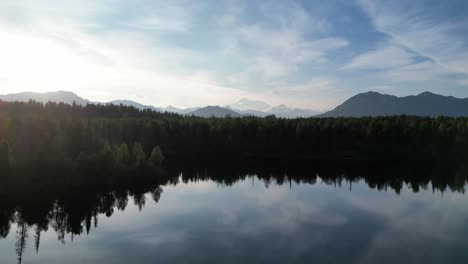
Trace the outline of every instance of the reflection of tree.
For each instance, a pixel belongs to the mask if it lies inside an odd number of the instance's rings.
[[[3,211],[4,210],[3,207],[0,206],[1,209],[2,207],[2,210],[0,210],[0,238],[6,238],[8,235],[10,231],[11,225],[10,223],[11,219],[11,215],[10,217],[9,212]]]
[[[0,238],[6,238],[8,236],[11,226],[9,219],[8,222],[3,222],[5,223],[0,224]]]
[[[126,207],[128,203],[128,196],[127,192],[125,192],[119,191],[121,192],[116,192],[117,201],[116,204],[118,209],[122,211],[125,210]]]
[[[240,181],[249,180],[255,177],[267,187],[273,184],[292,186],[296,184],[315,184],[319,181],[325,184],[337,186],[349,186],[350,190],[353,183],[358,182],[364,182],[371,188],[383,191],[392,190],[398,195],[405,185],[415,192],[428,189],[432,186],[433,190],[443,192],[449,190],[463,193],[468,178],[467,165],[446,164],[446,166],[436,166],[432,164],[419,164],[413,163],[389,164],[362,162],[337,162],[323,161],[302,163],[235,163],[197,164],[185,163],[183,168],[174,168],[169,166],[165,176],[157,181],[137,183],[133,182],[123,185],[101,185],[73,190],[55,185],[52,191],[37,193],[14,192],[3,194],[0,200],[0,237],[5,238],[8,234],[13,223],[17,225],[16,237],[17,241],[15,245],[19,263],[25,250],[29,227],[34,228],[34,248],[38,253],[42,231],[46,231],[50,225],[56,233],[59,241],[65,243],[67,235],[72,238],[85,232],[89,234],[93,226],[97,229],[99,217],[103,214],[110,218],[116,210],[124,211],[128,204],[129,199],[133,199],[136,206],[141,210],[146,204],[146,194],[150,194],[153,200],[157,203],[161,197],[164,185],[174,185],[178,183],[179,179],[183,182],[212,181],[222,186],[230,186]]]
[[[87,215],[85,219],[86,234],[89,235],[89,234],[91,227],[91,223],[92,217],[91,215]]]
[[[40,242],[41,230],[38,226],[35,228],[34,243],[34,248],[37,254],[39,252]]]
[[[113,214],[115,210],[125,210],[129,197],[133,197],[136,204],[141,211],[146,203],[145,194],[151,193],[154,201],[158,203],[162,189],[157,183],[148,183],[140,185],[130,185],[126,187],[105,187],[87,190],[86,191],[78,190],[77,192],[56,190],[55,192],[47,192],[42,194],[41,199],[37,199],[33,194],[26,196],[21,196],[25,193],[14,193],[11,195],[19,195],[0,200],[0,205],[2,209],[0,212],[0,234],[3,239],[8,235],[12,222],[17,224],[16,236],[17,240],[15,244],[16,251],[18,258],[18,262],[22,262],[28,236],[28,227],[34,228],[33,245],[35,251],[39,253],[41,234],[43,231],[47,231],[49,226],[55,231],[60,242],[65,243],[67,235],[73,242],[73,237],[84,233],[89,234],[93,225],[97,229],[99,215],[103,214],[109,217]]]
[[[15,245],[16,251],[18,258],[18,263],[21,264],[22,262],[22,258],[24,251],[26,247],[26,240],[28,236],[28,228],[26,222],[25,222],[21,220],[18,222],[17,233],[17,241]]]
[[[59,242],[65,243],[65,237],[67,229],[67,226],[68,216],[64,210],[62,209],[64,209],[57,201],[53,206],[52,210],[49,215],[50,215],[50,224],[55,231],[56,231],[58,238]]]
[[[162,192],[163,191],[161,187],[160,188],[159,186],[155,188],[151,193],[152,197],[154,201],[154,202],[158,203],[160,199]]]
[[[404,186],[408,186],[412,191],[417,192],[430,186],[435,190],[443,192],[448,189],[463,193],[468,177],[468,165],[456,163],[452,163],[442,160],[437,163],[418,161],[420,162],[382,162],[376,161],[372,162],[356,161],[337,161],[317,160],[312,161],[285,163],[260,162],[243,164],[239,166],[227,163],[217,162],[216,166],[209,164],[194,164],[187,161],[187,167],[180,171],[174,171],[172,175],[181,175],[181,181],[185,182],[205,180],[210,180],[224,186],[229,186],[246,179],[247,175],[255,175],[267,188],[272,184],[308,184],[315,184],[319,178],[322,183],[337,186],[341,186],[346,183],[364,181],[370,188],[382,191],[392,190],[399,195]]]
[[[144,206],[146,202],[146,198],[144,194],[138,193],[137,194],[133,194],[133,197],[135,205],[137,205],[140,211],[141,211]]]

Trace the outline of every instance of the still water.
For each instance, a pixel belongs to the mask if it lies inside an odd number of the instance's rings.
[[[30,195],[22,201],[2,203],[2,234],[6,238],[0,237],[0,263],[100,263],[464,263],[468,263],[468,198],[460,187],[456,190],[434,188],[431,182],[415,188],[414,184],[402,182],[398,189],[387,187],[375,188],[364,179],[352,180],[324,180],[319,175],[308,181],[261,179],[255,175],[244,175],[231,183],[209,179],[176,179],[164,185],[142,188],[90,192],[68,191],[57,201],[47,197]]]

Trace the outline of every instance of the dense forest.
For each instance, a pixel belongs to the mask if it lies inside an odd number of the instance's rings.
[[[405,116],[362,118],[314,118],[284,119],[271,116],[265,118],[249,117],[204,118],[194,117],[186,117],[175,114],[163,113],[120,105],[99,105],[89,104],[85,106],[49,102],[44,104],[31,101],[27,103],[17,102],[0,102],[0,165],[2,171],[28,169],[38,167],[56,170],[65,167],[76,166],[80,170],[93,173],[110,172],[160,167],[165,157],[172,158],[195,158],[208,157],[234,159],[250,157],[255,158],[285,158],[290,159],[309,158],[398,159],[437,159],[450,156],[463,159],[468,152],[468,118],[450,118],[446,117],[432,118]]]
[[[78,162],[89,163],[93,160],[102,159],[101,166],[113,161],[128,166],[142,163],[149,160],[159,166],[163,158],[163,154],[168,157],[190,157],[197,155],[271,157],[323,157],[328,155],[344,157],[414,157],[429,158],[437,156],[444,156],[448,153],[461,155],[466,153],[468,141],[468,118],[450,118],[446,117],[430,118],[403,116],[364,118],[315,118],[283,119],[272,116],[264,118],[250,117],[202,118],[181,116],[176,114],[162,113],[119,105],[99,105],[89,104],[85,106],[50,103],[43,104],[31,101],[27,103],[15,102],[0,102],[0,165],[4,167],[17,164],[36,164]]]

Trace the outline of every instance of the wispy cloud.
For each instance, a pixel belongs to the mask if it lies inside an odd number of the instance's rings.
[[[379,49],[370,51],[354,58],[350,63],[345,65],[342,69],[347,70],[365,69],[376,70],[390,69],[407,65],[412,64],[414,60],[411,58],[415,56],[406,50],[395,46],[389,45]]]
[[[468,79],[459,79],[461,80],[457,80],[457,81],[459,84],[468,86]]]
[[[135,5],[138,7],[130,6],[130,13],[134,8],[134,15],[131,15],[119,23],[121,24],[135,29],[144,30],[153,33],[187,33],[197,25],[200,15],[199,13],[205,8],[201,2],[200,3],[184,0],[176,0],[174,1],[157,1],[145,2]]]
[[[0,93],[24,91],[72,90],[93,100],[109,100],[119,98],[137,99],[145,104],[187,106],[214,104],[229,104],[243,97],[266,101],[272,105],[284,103],[292,106],[329,108],[352,94],[376,87],[389,86],[402,90],[410,86],[431,87],[440,80],[439,91],[447,92],[452,87],[468,86],[468,55],[467,20],[452,17],[448,14],[438,14],[439,9],[423,8],[423,4],[404,1],[379,1],[357,0],[358,4],[337,2],[329,3],[317,2],[311,7],[310,2],[302,0],[272,1],[224,0],[191,1],[187,0],[162,1],[138,0],[95,1],[51,0],[38,1],[22,0],[2,0],[0,4]],[[364,39],[353,38],[351,33],[356,33]]]
[[[383,65],[390,63],[401,67],[389,73],[389,76],[396,77],[404,76],[403,80],[425,80],[441,78],[449,74],[468,74],[468,41],[466,35],[467,20],[460,20],[444,18],[443,20],[434,16],[440,10],[421,9],[421,7],[409,2],[397,2],[379,1],[359,0],[360,4],[372,20],[375,29],[383,33],[390,38],[389,45],[378,52]],[[426,58],[425,62],[414,62],[410,66],[411,59],[415,55]],[[395,45],[402,47],[412,52],[395,52]],[[366,58],[372,57],[372,53],[360,56]]]
[[[250,87],[258,85],[272,89],[283,83],[283,89],[291,89],[297,73],[305,64],[322,64],[327,62],[329,53],[348,45],[348,40],[338,37],[323,36],[323,33],[330,29],[331,25],[324,19],[313,17],[303,8],[293,2],[277,2],[273,5],[261,5],[261,12],[266,21],[274,21],[270,23],[247,23],[237,19],[231,25],[232,29],[227,31],[230,33],[223,38],[221,44],[229,48],[225,51],[231,56],[241,59],[244,69],[227,75],[226,82],[233,85],[242,83],[244,87]],[[235,10],[236,17],[240,16],[239,10]],[[284,83],[290,81],[289,85]],[[226,17],[234,17],[230,15]]]
[[[306,83],[294,86],[290,90],[294,92],[300,93],[303,95],[310,93],[314,93],[318,92],[329,91],[336,88],[333,80],[324,78],[317,78],[319,79],[314,79],[310,80]]]
[[[305,100],[286,96],[277,96],[269,92],[280,84],[284,90],[290,89],[298,71],[307,63],[323,63],[327,61],[329,52],[346,46],[348,42],[342,38],[316,35],[326,32],[331,26],[326,19],[314,17],[296,1],[263,3],[241,2],[224,2],[208,4],[184,0],[172,1],[137,1],[131,4],[126,1],[116,1],[112,3],[89,1],[44,1],[40,3],[32,1],[4,1],[0,2],[0,40],[2,44],[0,51],[0,77],[7,85],[2,92],[29,90],[41,91],[62,89],[75,91],[94,100],[108,100],[118,97],[132,98],[136,96],[145,103],[158,104],[170,104],[183,106],[230,103],[242,97],[257,98],[277,102],[284,100],[296,106],[305,105]],[[244,12],[256,10],[258,18],[252,19]],[[220,14],[210,12],[213,7],[219,8]]]

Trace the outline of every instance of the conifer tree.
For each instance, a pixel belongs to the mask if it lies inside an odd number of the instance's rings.
[[[149,159],[149,161],[153,164],[157,166],[161,166],[163,161],[165,158],[159,146],[157,146],[153,148],[151,155]]]
[[[143,164],[146,160],[146,154],[143,149],[142,145],[139,143],[135,143],[133,146],[132,155],[133,153],[133,159],[135,163],[135,165],[139,166]]]

